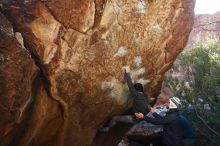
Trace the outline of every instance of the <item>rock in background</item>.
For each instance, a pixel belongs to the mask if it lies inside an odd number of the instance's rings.
[[[7,27],[8,31],[1,30],[1,34],[4,32],[8,39],[8,44],[4,35],[1,35],[1,67],[1,80],[2,84],[1,105],[2,118],[0,119],[2,132],[0,134],[2,145],[35,146],[82,146],[94,144],[102,139],[96,136],[97,130],[100,126],[114,115],[122,113],[130,108],[132,99],[129,95],[128,87],[121,80],[123,66],[130,64],[132,71],[132,78],[135,82],[139,82],[143,83],[150,96],[155,96],[159,94],[164,74],[172,65],[178,54],[181,52],[185,45],[192,27],[194,14],[194,1],[190,0],[89,0],[80,1],[76,0],[27,0],[9,1],[5,0],[0,11],[7,17],[7,19],[1,14],[1,28]],[[15,56],[12,55],[17,50],[24,50],[26,54]],[[12,57],[7,61],[5,55],[9,55]],[[11,61],[11,65],[4,69]],[[109,140],[114,141],[110,135]],[[11,108],[16,110],[11,112]],[[18,41],[14,38],[20,38]]]
[[[207,41],[207,39],[214,38],[219,38],[220,36],[220,12],[217,12],[217,13],[210,15],[212,14],[203,14],[195,15],[193,28],[190,34],[189,39],[187,43],[186,48],[191,48],[195,46],[195,45],[199,43],[203,43]]]

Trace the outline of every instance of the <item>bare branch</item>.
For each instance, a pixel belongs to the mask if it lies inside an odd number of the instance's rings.
[[[218,21],[208,22],[210,23],[201,24],[193,27],[195,28],[203,26],[210,25],[216,23],[220,23],[220,20],[216,20]]]
[[[201,28],[205,31],[220,31],[220,30],[214,29],[213,29]]]
[[[220,134],[209,126],[203,118],[199,115],[196,107],[194,103],[193,102],[195,110],[196,114],[196,115],[203,123],[206,127],[216,135],[219,137],[220,137]],[[195,99],[194,98],[194,100],[195,100]]]
[[[211,138],[207,135],[207,131],[205,134],[197,125],[196,122],[192,122],[193,125],[200,134],[205,137],[209,140],[211,141],[213,139]]]

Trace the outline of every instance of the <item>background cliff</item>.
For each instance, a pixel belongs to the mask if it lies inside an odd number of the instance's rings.
[[[184,49],[193,24],[194,10],[194,0],[88,0],[22,0],[12,1],[2,0],[0,18],[0,86],[1,90],[0,99],[0,145],[5,146],[74,146],[97,145],[96,142],[101,140],[95,136],[99,127],[114,115],[123,113],[131,107],[131,99],[126,85],[121,80],[123,66],[130,64],[132,71],[132,80],[143,83],[150,96],[155,96],[159,94],[165,71],[170,69],[177,56]],[[114,141],[111,135],[105,140],[107,146],[108,138]]]
[[[207,39],[220,37],[220,12],[218,12],[214,14],[203,14],[195,15],[193,28],[190,34],[189,39],[187,43],[186,48],[191,48],[195,46],[195,44],[202,43],[206,42],[207,40]]]

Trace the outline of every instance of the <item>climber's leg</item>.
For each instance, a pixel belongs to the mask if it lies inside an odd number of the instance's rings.
[[[125,123],[134,123],[133,118],[133,116],[131,115],[124,115],[120,116],[117,116],[113,117],[113,118],[108,125],[108,126],[100,128],[99,130],[102,132],[107,132],[113,127],[116,125],[118,125],[116,124],[120,122]]]

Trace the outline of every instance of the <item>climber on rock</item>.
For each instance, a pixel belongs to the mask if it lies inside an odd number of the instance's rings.
[[[132,113],[131,115],[127,115],[117,116],[113,117],[113,118],[108,125],[108,126],[100,128],[99,130],[102,132],[107,132],[119,122],[130,123],[137,123],[142,120],[136,117],[135,117],[134,113],[140,112],[144,114],[148,114],[147,113],[148,106],[147,108],[148,102],[148,97],[146,93],[144,91],[143,86],[141,83],[137,83],[133,84],[132,81],[130,73],[130,67],[128,66],[127,65],[124,69],[124,74],[128,87],[133,98],[133,106]]]

